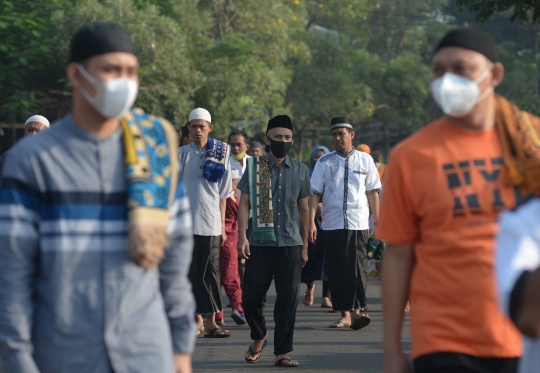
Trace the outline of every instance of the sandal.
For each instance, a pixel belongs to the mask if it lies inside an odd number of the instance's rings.
[[[232,335],[228,332],[225,332],[225,331],[219,328],[215,328],[208,333],[204,335],[204,338],[227,338],[231,336]]]
[[[338,320],[329,326],[329,328],[344,328],[351,327],[351,324],[346,323],[348,322]]]
[[[323,298],[323,301],[321,305],[321,308],[333,309],[333,305],[332,304],[328,298]]]
[[[277,367],[294,368],[298,367],[299,366],[298,362],[296,362],[293,360],[287,357],[283,358],[282,358],[276,361],[274,365]],[[284,361],[287,361],[291,363],[297,363],[295,364],[284,364]]]
[[[362,314],[355,318],[354,320],[350,326],[351,329],[355,330],[359,330],[369,325],[371,321],[370,317],[366,314]]]
[[[236,325],[244,325],[246,324],[246,320],[244,316],[244,315],[237,313],[233,313],[232,312],[231,317],[234,321]]]
[[[252,348],[252,345],[250,345],[248,350],[250,354],[250,357],[254,357],[255,355],[259,354],[259,358],[258,356],[255,360],[249,360],[246,356],[245,358],[246,362],[250,363],[254,363],[258,361],[261,357],[261,354],[264,349],[267,345],[267,340],[265,340],[262,347],[260,351],[254,352]]]

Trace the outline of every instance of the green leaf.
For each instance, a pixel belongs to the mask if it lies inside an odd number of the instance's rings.
[[[37,30],[33,30],[32,33],[33,35],[39,38],[43,35],[38,31]]]
[[[28,63],[28,61],[26,57],[21,57],[23,56],[19,57],[19,60],[22,65],[26,66]]]

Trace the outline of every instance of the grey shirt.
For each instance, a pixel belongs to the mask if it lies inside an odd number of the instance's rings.
[[[256,246],[276,246],[280,247],[304,245],[300,233],[300,221],[298,207],[298,201],[311,196],[312,192],[308,168],[302,163],[287,156],[283,165],[281,168],[271,155],[269,157],[271,173],[271,180],[273,204],[274,228],[277,240],[277,243],[262,243],[250,240],[250,244]],[[243,193],[248,195],[250,194],[249,183],[249,167],[248,167],[238,185],[238,189]],[[252,225],[250,221],[248,232],[248,237],[251,237]]]
[[[124,165],[124,149],[120,130],[105,139],[99,139],[79,127],[68,115],[48,130],[20,141],[9,152],[3,162],[0,189],[0,357],[5,373],[56,373],[69,372],[92,373],[130,373],[139,372],[172,373],[173,353],[191,353],[194,348],[196,326],[192,320],[195,306],[188,275],[193,245],[189,204],[182,184],[178,188],[174,203],[170,210],[169,247],[159,269],[145,270],[128,258],[127,198]]]
[[[234,193],[232,185],[231,168],[229,162],[229,149],[225,161],[227,173],[223,179],[219,182],[213,182],[209,181],[203,177],[203,168],[206,161],[206,148],[202,149],[192,143],[178,149],[179,164],[180,170],[179,177],[179,181],[185,183],[189,199],[192,213],[194,234],[204,236],[220,236],[222,232],[222,218],[220,208],[220,200],[225,200]]]

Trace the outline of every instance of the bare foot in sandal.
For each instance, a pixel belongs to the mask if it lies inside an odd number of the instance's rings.
[[[298,362],[291,359],[285,354],[280,354],[282,355],[277,355],[276,358],[275,366],[280,367],[291,368],[298,367],[299,363]]]
[[[303,303],[304,305],[309,307],[309,306],[313,305],[314,299],[314,292],[315,286],[316,285],[312,284],[310,289],[309,284],[305,294]]]
[[[246,362],[250,363],[254,363],[258,361],[260,359],[262,351],[263,351],[267,344],[267,334],[264,339],[260,340],[254,340],[247,351],[246,350],[245,358]]]

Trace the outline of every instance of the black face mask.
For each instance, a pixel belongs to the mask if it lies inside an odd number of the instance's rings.
[[[280,159],[285,158],[288,154],[292,146],[292,142],[284,142],[273,140],[269,138],[270,142],[271,142],[270,146],[270,150],[273,155],[277,158]]]

